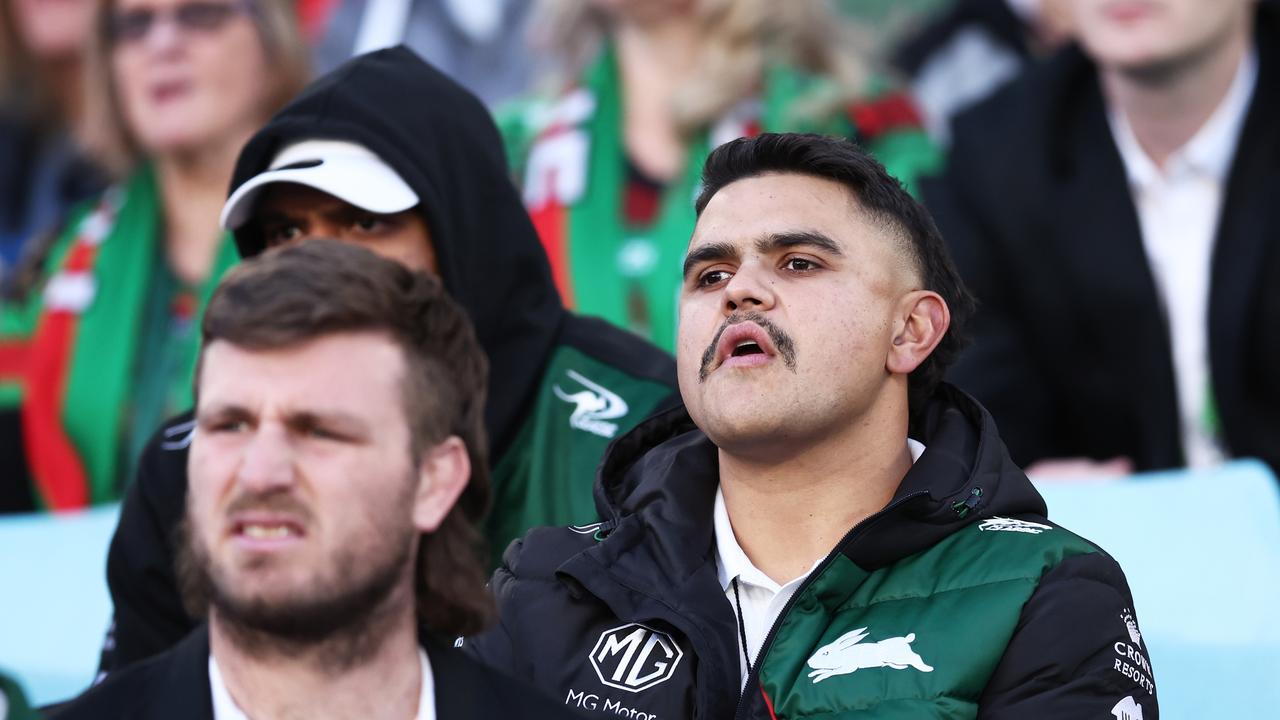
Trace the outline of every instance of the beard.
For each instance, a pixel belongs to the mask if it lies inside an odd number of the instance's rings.
[[[212,557],[189,513],[177,527],[176,571],[184,608],[194,617],[210,616],[231,642],[257,655],[272,654],[288,657],[308,649],[323,648],[324,664],[339,669],[353,666],[373,653],[392,626],[400,604],[392,602],[394,593],[414,577],[408,564],[419,535],[409,522],[383,524],[374,543],[344,543],[322,568],[292,592],[280,595],[237,593],[232,573]],[[280,560],[272,558],[256,558],[242,568],[251,571]],[[407,600],[412,608],[413,589],[409,586]]]

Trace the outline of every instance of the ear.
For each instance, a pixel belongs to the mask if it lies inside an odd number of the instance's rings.
[[[466,445],[458,436],[450,436],[426,452],[420,460],[418,468],[418,486],[414,501],[413,515],[416,528],[421,532],[428,533],[436,530],[452,508],[468,483],[471,469]]]
[[[899,303],[894,323],[894,334],[886,360],[886,368],[890,373],[906,375],[915,370],[929,355],[943,338],[950,323],[950,311],[942,297],[933,291],[918,290],[907,293]]]

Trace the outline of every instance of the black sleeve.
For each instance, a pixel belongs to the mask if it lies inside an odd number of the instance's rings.
[[[464,652],[485,665],[516,677],[530,677],[516,667],[513,643],[508,624],[517,611],[518,605],[514,599],[519,582],[506,561],[513,553],[518,553],[522,540],[516,539],[504,555],[504,563],[496,570],[488,585],[497,605],[498,617],[493,627],[475,636],[466,638],[462,645]]]
[[[1057,435],[1053,423],[1058,414],[1055,408],[1053,390],[1035,356],[1017,286],[1020,281],[1011,249],[1018,239],[1009,237],[1014,225],[1009,218],[990,217],[1008,203],[1006,199],[988,197],[987,180],[973,170],[974,164],[983,162],[983,154],[970,151],[975,142],[967,142],[960,127],[945,176],[924,182],[922,189],[924,198],[950,250],[964,282],[979,302],[977,309],[966,330],[971,343],[948,372],[948,379],[978,399],[996,420],[1011,457],[1021,466],[1056,454],[1053,449]]]
[[[100,672],[110,673],[166,650],[186,636],[198,624],[183,610],[174,569],[175,530],[184,513],[187,488],[186,463],[191,421],[188,415],[170,421],[148,444],[142,453],[137,476],[125,496],[119,522],[108,552],[107,580],[114,607],[113,624],[103,648]]]
[[[1047,574],[1023,609],[1018,626],[981,699],[978,716],[984,720],[1110,718],[1126,720],[1158,720],[1158,708],[1152,670],[1138,626],[1130,592],[1119,564],[1102,552],[1069,558]]]

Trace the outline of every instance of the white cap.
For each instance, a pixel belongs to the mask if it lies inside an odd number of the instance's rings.
[[[222,229],[234,231],[244,225],[251,217],[258,197],[264,186],[274,183],[296,183],[324,192],[372,213],[389,214],[407,210],[419,204],[418,196],[395,171],[370,150],[354,142],[329,140],[305,140],[288,146],[275,156],[267,170],[244,183],[234,191],[223,207],[220,222]]]

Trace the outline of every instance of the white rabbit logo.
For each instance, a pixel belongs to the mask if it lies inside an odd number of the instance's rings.
[[[873,643],[859,644],[868,635],[867,628],[863,627],[847,633],[821,648],[807,660],[807,665],[814,669],[809,674],[815,684],[832,676],[852,673],[860,669],[887,667],[899,670],[911,667],[922,672],[932,672],[934,668],[926,664],[919,655],[912,650],[910,644],[917,638],[913,632],[903,637],[890,638]]]

